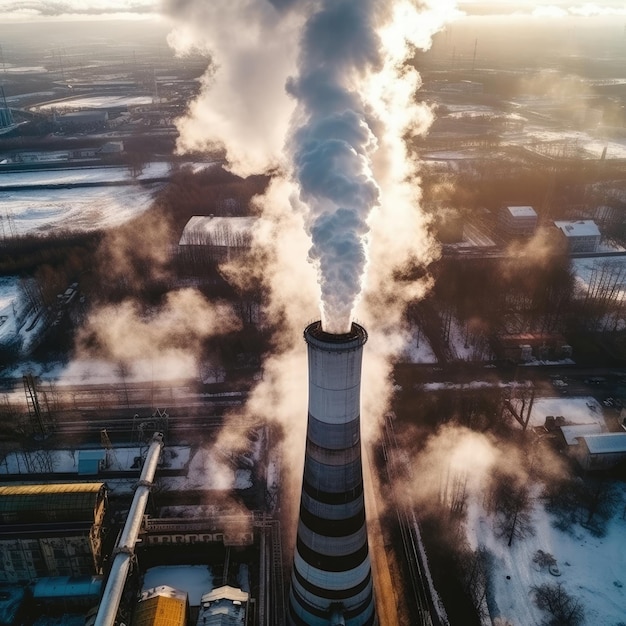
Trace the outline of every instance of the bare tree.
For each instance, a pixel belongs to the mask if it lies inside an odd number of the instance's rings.
[[[586,513],[586,517],[582,523],[589,526],[595,520],[596,524],[606,521],[612,514],[619,500],[613,485],[610,481],[599,479],[587,479],[581,484],[578,493],[580,505]]]
[[[540,609],[548,613],[548,617],[542,621],[542,626],[578,626],[584,622],[584,610],[582,605],[579,600],[569,595],[564,589],[561,583],[552,584],[546,583],[539,586],[533,586],[531,589],[534,595],[536,605]]]
[[[489,501],[490,507],[495,513],[493,522],[494,532],[498,537],[507,538],[507,545],[511,546],[514,538],[521,539],[534,535],[534,529],[530,512],[531,506],[530,494],[526,485],[516,481],[516,477],[502,472],[497,472],[493,479]]]

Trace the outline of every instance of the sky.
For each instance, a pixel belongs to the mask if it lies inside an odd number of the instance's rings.
[[[159,0],[3,0],[0,9],[0,22],[63,19],[75,19],[116,18],[139,19],[158,18],[161,14],[163,3]],[[626,8],[621,0],[604,0],[596,2],[583,2],[575,0],[554,0],[550,2],[538,2],[531,0],[493,0],[489,3],[482,0],[458,0],[456,4],[460,15],[534,15],[538,17],[556,17],[570,15],[586,16],[603,15],[626,15]]]

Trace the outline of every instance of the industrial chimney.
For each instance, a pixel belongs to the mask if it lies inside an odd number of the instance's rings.
[[[306,448],[300,510],[289,600],[289,623],[293,626],[327,626],[331,625],[364,626],[376,624],[376,619],[365,515],[361,455],[360,426],[360,389],[362,352],[368,336],[363,327],[353,323],[350,332],[343,334],[331,334],[324,331],[320,321],[307,326],[304,335],[308,348],[309,403]]]

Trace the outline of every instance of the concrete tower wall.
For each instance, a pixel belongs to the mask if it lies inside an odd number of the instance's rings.
[[[309,408],[305,460],[300,511],[289,601],[289,623],[295,626],[326,626],[341,616],[347,626],[368,626],[376,623],[364,504],[360,432],[360,391],[362,354],[367,335],[364,329],[354,323],[350,332],[342,335],[332,335],[324,332],[317,321],[304,331],[308,349],[309,377]]]

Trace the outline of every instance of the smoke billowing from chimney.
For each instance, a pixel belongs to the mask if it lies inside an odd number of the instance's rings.
[[[296,122],[298,126],[292,134],[290,145],[293,155],[294,174],[300,185],[301,198],[309,208],[308,229],[312,239],[310,257],[318,266],[322,300],[324,329],[332,333],[346,333],[350,327],[352,310],[361,291],[361,282],[367,258],[365,240],[368,230],[367,219],[371,210],[379,201],[379,189],[372,175],[370,154],[376,147],[376,138],[369,125],[366,107],[360,89],[362,77],[380,66],[380,42],[377,36],[375,14],[380,11],[380,3],[369,0],[337,2],[330,0],[320,4],[321,8],[309,18],[304,29],[298,64],[299,75],[288,83],[288,88],[297,100]]]
[[[371,246],[379,240],[376,261],[383,259],[380,250],[386,246],[385,276],[374,280],[377,287],[389,282],[390,268],[411,258],[423,261],[431,256],[423,218],[418,216],[419,187],[414,164],[404,144],[405,137],[425,132],[432,117],[428,108],[415,103],[415,91],[419,86],[419,74],[405,62],[417,48],[428,48],[431,37],[452,13],[453,2],[417,3],[409,0],[384,3],[374,0],[323,0],[315,3],[304,0],[250,0],[203,2],[167,0],[164,7],[179,22],[169,41],[180,54],[194,49],[210,53],[213,62],[203,78],[203,90],[179,123],[181,151],[224,145],[231,169],[242,175],[277,169],[297,183],[301,203],[305,204],[304,224],[311,241],[309,257],[317,269],[324,329],[337,334],[347,330],[363,289]],[[390,224],[401,235],[394,239],[389,236]],[[401,304],[415,293],[402,294]]]

